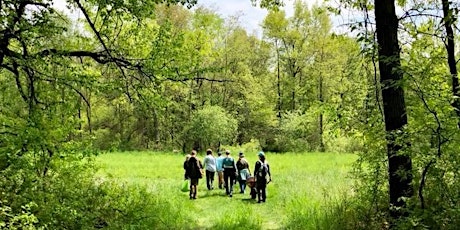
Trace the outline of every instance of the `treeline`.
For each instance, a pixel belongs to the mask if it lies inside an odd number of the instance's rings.
[[[334,33],[328,11],[322,6],[308,7],[300,2],[296,2],[293,16],[287,17],[283,11],[270,11],[262,24],[263,38],[246,33],[237,18],[224,19],[211,10],[204,8],[187,9],[174,4],[181,3],[190,8],[196,1],[143,1],[67,0],[67,6],[80,12],[81,19],[72,19],[52,7],[52,0],[7,0],[0,4],[0,158],[1,226],[5,228],[35,226],[78,228],[83,219],[85,226],[108,224],[100,219],[115,217],[113,208],[93,202],[103,197],[109,200],[123,193],[116,185],[99,186],[91,179],[77,179],[91,174],[91,167],[81,161],[98,150],[121,150],[142,149],[157,150],[217,148],[221,145],[254,145],[273,152],[315,151],[357,152],[360,157],[354,170],[357,180],[356,203],[346,203],[344,212],[350,228],[381,228],[392,227],[413,228],[456,229],[460,215],[458,204],[460,199],[459,166],[459,95],[456,44],[458,40],[458,3],[445,1],[404,1],[384,0],[375,2],[342,0],[337,12],[346,9],[355,13],[351,27],[352,35]],[[265,7],[277,7],[278,0],[253,1]],[[123,226],[126,220],[119,216],[112,226]],[[94,197],[75,192],[91,190]],[[118,210],[135,206],[124,202]],[[62,186],[71,178],[72,184]],[[140,198],[136,204],[142,207]]]
[[[365,119],[365,99],[368,94],[368,75],[372,75],[359,50],[358,43],[348,36],[335,34],[332,30],[329,14],[324,8],[317,6],[310,8],[302,2],[296,2],[294,15],[288,18],[283,11],[269,13],[263,23],[263,38],[248,34],[242,27],[238,17],[224,19],[210,9],[197,8],[192,11],[180,6],[157,6],[154,11],[154,18],[140,22],[124,21],[134,31],[114,31],[109,36],[118,41],[127,57],[136,58],[143,62],[143,69],[127,77],[134,80],[124,81],[118,69],[90,69],[88,74],[96,75],[93,84],[85,88],[84,100],[79,99],[80,130],[86,138],[90,138],[94,148],[105,150],[122,150],[145,149],[166,150],[177,149],[185,151],[194,148],[199,150],[209,147],[217,148],[221,145],[242,145],[251,141],[258,143],[264,150],[277,152],[298,151],[337,151],[350,152],[362,149],[362,134],[356,128],[355,123]],[[101,83],[109,83],[112,87],[100,89]]]

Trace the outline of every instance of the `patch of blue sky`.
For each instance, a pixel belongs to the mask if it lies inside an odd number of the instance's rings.
[[[260,38],[263,36],[261,24],[262,24],[263,20],[268,13],[268,10],[257,7],[252,5],[251,0],[198,0],[198,6],[203,6],[212,9],[222,17],[226,19],[237,16],[239,24],[248,31],[248,33],[253,34]],[[357,13],[343,8],[340,15],[332,15],[331,18],[333,26],[333,31],[337,33],[348,33],[350,30],[348,26],[351,23],[362,20],[362,13]],[[53,0],[53,6],[57,9],[67,14],[70,18],[74,19],[81,18],[83,14],[78,10],[69,10],[66,6],[66,0]],[[284,5],[281,9],[285,11],[287,17],[291,17],[294,12],[294,4],[295,0],[284,0]],[[324,0],[302,0],[309,6],[324,4]],[[339,1],[340,0],[330,0],[326,3],[332,7],[341,7]]]

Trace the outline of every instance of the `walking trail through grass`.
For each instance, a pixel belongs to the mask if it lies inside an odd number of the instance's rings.
[[[217,177],[214,182],[214,190],[208,191],[206,187],[206,179],[200,180],[197,200],[189,200],[188,194],[180,191],[184,173],[182,166],[185,156],[178,154],[157,153],[149,152],[125,152],[104,154],[97,157],[97,161],[101,168],[98,174],[102,177],[133,185],[147,186],[152,195],[164,198],[165,202],[169,202],[174,206],[179,206],[183,213],[179,218],[188,218],[189,228],[198,229],[222,228],[246,229],[247,225],[253,224],[263,229],[280,229],[288,224],[293,213],[300,213],[318,218],[329,203],[336,202],[344,197],[353,195],[351,184],[352,180],[348,176],[352,163],[356,160],[356,156],[352,154],[315,153],[295,154],[267,154],[267,159],[270,165],[273,181],[267,186],[267,202],[259,204],[250,199],[249,190],[244,194],[239,194],[239,185],[234,185],[234,194],[232,198],[225,196],[225,191],[217,188]],[[252,173],[257,158],[256,153],[246,153]],[[158,215],[175,215],[167,212]],[[200,153],[199,158],[203,160],[204,155]]]

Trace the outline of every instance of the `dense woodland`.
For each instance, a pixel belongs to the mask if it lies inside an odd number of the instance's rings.
[[[73,229],[76,222],[95,227],[113,210],[96,201],[102,197],[128,192],[116,190],[115,185],[97,185],[92,182],[93,166],[85,160],[97,152],[111,150],[145,150],[186,152],[193,148],[199,150],[224,146],[254,146],[265,151],[278,153],[319,151],[355,153],[360,156],[354,171],[358,187],[354,207],[356,218],[350,218],[352,228],[414,228],[455,229],[460,223],[459,143],[460,133],[460,97],[457,69],[458,2],[443,0],[382,1],[348,0],[311,6],[297,0],[292,17],[279,8],[278,1],[254,1],[255,7],[267,8],[269,12],[262,24],[263,37],[259,37],[244,30],[239,16],[224,18],[210,9],[194,6],[196,1],[158,0],[127,1],[67,0],[68,8],[77,11],[80,18],[74,18],[52,7],[53,0],[2,0],[0,4],[0,226],[10,228],[25,226],[51,228],[66,226]],[[347,33],[339,33],[332,28],[331,15],[353,14]],[[78,205],[97,216],[90,218],[83,211],[72,216],[65,214]],[[91,190],[89,195],[78,190]],[[60,207],[63,200],[70,202]]]

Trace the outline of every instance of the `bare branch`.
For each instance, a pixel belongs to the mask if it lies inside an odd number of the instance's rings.
[[[193,80],[201,80],[213,82],[234,82],[233,80],[223,79],[212,79],[204,77],[195,77],[177,78],[173,78],[169,77],[164,79],[167,80],[177,82],[183,82]]]
[[[91,106],[89,101],[81,91],[77,89],[73,86],[65,81],[59,81],[58,84],[61,84],[66,86],[73,90],[84,100],[85,104],[89,107]],[[49,82],[54,82],[54,80],[52,79],[48,79],[40,78],[43,80]]]
[[[19,75],[18,67],[17,63],[13,63],[12,66],[9,66],[4,64],[0,66],[0,67],[4,68],[8,70],[14,75],[15,79],[16,85],[21,96],[26,103],[27,101],[27,97],[22,86],[22,84],[20,80]]]
[[[84,15],[86,20],[95,34],[101,44],[106,52],[107,52],[109,56],[111,56],[110,52],[108,48],[102,38],[100,34],[97,30],[94,23],[91,20],[86,10],[82,5],[79,0],[74,0],[78,7],[82,12]]]

